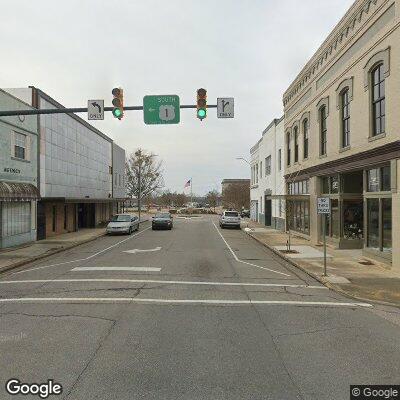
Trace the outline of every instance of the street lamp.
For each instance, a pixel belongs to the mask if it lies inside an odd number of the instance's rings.
[[[250,162],[246,159],[242,157],[236,157],[236,160],[241,160],[245,161],[249,166],[250,164]]]

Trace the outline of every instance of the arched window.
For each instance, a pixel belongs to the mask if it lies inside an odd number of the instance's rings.
[[[347,86],[341,93],[341,131],[342,129],[341,136],[341,147],[344,148],[350,146],[350,102],[349,89]]]
[[[286,136],[287,155],[287,165],[290,166],[291,162],[291,149],[290,136],[290,132],[288,132]]]
[[[309,148],[309,134],[308,119],[304,119],[303,122],[303,158],[306,159],[308,158]]]
[[[380,64],[371,71],[372,95],[372,109],[373,127],[372,136],[376,136],[380,134],[385,132],[385,87],[384,68],[383,64]]]
[[[326,155],[327,153],[327,116],[326,107],[324,104],[319,110],[320,130],[320,155]]]
[[[295,163],[298,162],[299,151],[298,140],[298,128],[299,127],[295,126],[294,131],[294,161]]]

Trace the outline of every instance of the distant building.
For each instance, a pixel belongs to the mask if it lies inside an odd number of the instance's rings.
[[[40,142],[38,161],[39,165],[38,186],[40,190],[40,198],[37,211],[37,238],[41,239],[61,233],[75,231],[81,228],[89,228],[98,226],[106,222],[118,209],[125,196],[125,151],[121,148],[114,144],[113,140],[81,118],[74,114],[48,114],[37,117]],[[64,108],[61,104],[39,89],[32,87],[20,89],[5,89],[10,93],[22,99],[35,108],[44,109]]]
[[[262,138],[250,149],[251,159],[251,180],[250,203],[250,215],[253,220],[270,227],[281,230],[285,230],[285,204],[284,199],[285,191],[284,168],[283,151],[284,153],[284,117],[278,119],[274,119],[262,133]]]
[[[39,194],[37,187],[37,177],[38,173],[37,154],[38,137],[36,116],[12,116],[10,117],[0,117],[0,248],[19,245],[36,240],[36,204]],[[32,107],[27,104],[0,89],[0,110],[28,109]]]

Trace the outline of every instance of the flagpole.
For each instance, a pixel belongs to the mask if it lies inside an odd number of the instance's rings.
[[[193,209],[193,196],[192,198],[193,194],[192,189],[193,178],[191,178],[191,206]]]

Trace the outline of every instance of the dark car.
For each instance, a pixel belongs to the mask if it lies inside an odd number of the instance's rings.
[[[246,218],[250,218],[250,210],[243,209],[241,212],[241,217],[243,218],[248,217]]]
[[[152,219],[152,228],[153,230],[158,229],[167,229],[171,230],[173,227],[173,218],[171,214],[169,213],[157,213]]]

